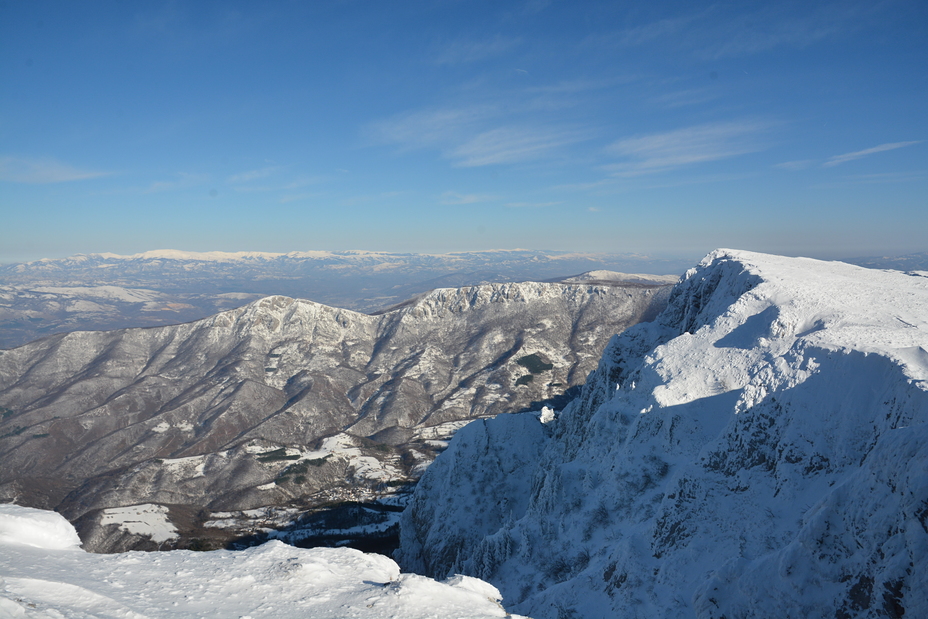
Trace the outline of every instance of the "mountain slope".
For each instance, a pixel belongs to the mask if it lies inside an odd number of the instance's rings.
[[[272,297],[189,324],[107,332],[79,332],[49,337],[0,354],[0,459],[0,490],[5,498],[41,508],[55,508],[79,524],[89,548],[116,550],[144,540],[103,535],[119,517],[112,508],[143,504],[166,505],[183,541],[215,533],[237,518],[239,532],[286,524],[308,507],[343,501],[369,501],[415,479],[453,431],[470,419],[515,411],[557,396],[586,377],[611,334],[654,315],[665,302],[668,288],[520,283],[436,290],[394,311],[372,316],[285,297]],[[264,508],[289,508],[270,516]]]
[[[722,250],[710,254],[675,287],[667,308],[656,321],[631,328],[612,340],[583,392],[556,416],[524,414],[476,422],[461,431],[423,477],[401,522],[400,564],[406,569],[437,576],[457,572],[480,576],[499,587],[514,611],[537,617],[875,617],[928,616],[928,273],[879,272],[842,264]]]

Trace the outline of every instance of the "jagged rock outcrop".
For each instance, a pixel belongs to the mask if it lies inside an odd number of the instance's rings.
[[[437,290],[376,317],[278,295],[196,322],[164,327],[103,332],[76,332],[43,339],[0,354],[0,462],[1,498],[36,507],[53,508],[90,528],[81,530],[86,539],[125,539],[122,535],[92,533],[108,520],[100,510],[151,503],[170,507],[169,516],[180,531],[181,541],[217,532],[237,517],[251,527],[272,527],[289,522],[304,509],[324,503],[371,500],[416,479],[446,439],[467,420],[519,410],[558,396],[587,377],[611,334],[655,315],[667,300],[667,286],[520,283]],[[267,507],[286,507],[291,509],[268,517]],[[97,550],[123,549],[115,542]]]
[[[635,326],[613,339],[580,396],[557,414],[524,414],[474,422],[459,433],[423,477],[401,522],[400,562],[404,568],[438,577],[452,573],[474,574],[498,586],[514,611],[541,619],[560,617],[905,617],[928,616],[928,272],[879,272],[839,263],[721,250],[711,253],[677,285],[663,314],[654,322]]]

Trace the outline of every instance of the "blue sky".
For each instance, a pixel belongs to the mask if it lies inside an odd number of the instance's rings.
[[[0,263],[93,252],[134,253],[153,249],[285,251],[358,249],[428,252],[513,248],[640,253],[697,258],[718,246],[828,258],[928,250],[928,7],[924,1],[727,3],[523,2],[6,2],[0,11]]]

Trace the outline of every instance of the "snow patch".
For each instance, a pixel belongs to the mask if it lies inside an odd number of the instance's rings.
[[[121,529],[131,534],[149,536],[156,544],[178,538],[177,530],[170,521],[167,507],[160,505],[146,504],[132,506],[106,509],[101,512],[101,523],[105,525],[116,524]]]

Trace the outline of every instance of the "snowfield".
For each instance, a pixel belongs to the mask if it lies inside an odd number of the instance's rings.
[[[504,415],[467,425],[425,473],[401,522],[399,561],[403,568],[439,578],[459,571],[498,585],[512,610],[538,618],[637,618],[928,617],[928,273],[867,270],[846,264],[717,249],[684,276],[658,320],[633,327],[613,339],[579,397],[557,413]]]
[[[236,618],[336,618],[471,618],[512,617],[499,604],[500,595],[494,587],[468,576],[456,576],[442,583],[414,574],[401,574],[397,564],[387,557],[346,549],[298,549],[276,541],[245,551],[130,553],[100,556],[83,552],[74,528],[56,513],[6,504],[0,506],[0,617],[89,619],[94,618],[182,618],[197,617]]]

